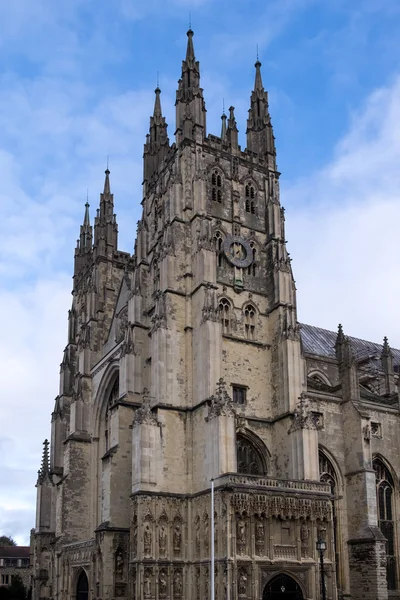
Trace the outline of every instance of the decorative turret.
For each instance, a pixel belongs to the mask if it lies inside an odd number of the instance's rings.
[[[94,229],[94,250],[96,258],[100,256],[112,258],[113,254],[117,249],[118,241],[118,226],[116,220],[116,216],[114,213],[114,202],[113,195],[110,190],[110,182],[109,178],[110,172],[107,166],[105,173],[104,191],[100,196],[100,207],[95,218]]]
[[[222,113],[221,119],[222,123],[221,124],[221,140],[224,142],[226,142],[226,134],[227,122],[227,118],[225,112]]]
[[[235,109],[232,105],[229,109],[229,115],[228,124],[227,137],[228,141],[232,146],[233,147],[237,147],[238,143],[238,130],[234,112]]]
[[[169,140],[167,132],[167,124],[162,114],[161,102],[160,97],[161,91],[157,84],[155,91],[155,101],[153,115],[150,119],[150,131],[146,138],[146,142],[144,146],[144,181],[148,181],[159,167],[160,164],[169,151]]]
[[[200,86],[200,72],[199,63],[195,58],[193,42],[193,32],[190,28],[187,33],[188,39],[186,57],[182,64],[182,73],[181,78],[178,82],[178,89],[176,95],[176,141],[179,145],[183,139],[197,139],[200,141],[206,136],[206,112],[202,89]]]
[[[276,170],[276,165],[275,158],[276,154],[273,131],[268,104],[268,94],[264,89],[261,74],[261,62],[257,59],[255,65],[256,71],[254,89],[251,95],[251,106],[250,106],[246,132],[247,136],[247,149],[261,156],[270,156],[269,167]]]
[[[381,357],[382,366],[385,374],[385,393],[389,395],[395,392],[394,372],[393,367],[393,355],[390,347],[388,341],[388,339],[385,335],[383,342],[383,347]]]
[[[42,461],[40,470],[38,472],[38,479],[37,483],[42,484],[46,477],[49,476],[50,472],[49,448],[49,443],[46,438],[43,443]]]

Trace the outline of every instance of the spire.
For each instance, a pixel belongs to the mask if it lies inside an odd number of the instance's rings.
[[[269,168],[276,170],[276,162],[275,157],[276,153],[273,133],[268,103],[268,93],[264,90],[261,73],[261,63],[257,58],[255,65],[256,70],[254,88],[251,95],[249,113],[246,132],[247,136],[247,149],[261,156],[269,156]]]
[[[106,195],[110,195],[110,183],[109,179],[110,171],[107,164],[107,167],[105,171],[105,178],[103,194]]]
[[[199,63],[195,58],[193,39],[194,33],[190,27],[187,33],[188,39],[185,59],[182,63],[182,69],[181,78],[178,82],[178,89],[176,93],[176,137],[178,145],[184,139],[197,139],[200,141],[205,137],[206,129],[206,110],[203,95],[203,91],[200,86],[200,68]]]
[[[167,124],[165,119],[162,114],[161,100],[160,98],[161,92],[157,81],[157,86],[155,90],[155,98],[153,115],[150,119],[150,126],[149,133],[146,137],[146,141],[144,147],[144,181],[149,181],[158,168],[162,161],[168,153],[170,147],[167,129]]]
[[[187,32],[188,39],[187,44],[186,58],[186,62],[193,61],[195,61],[194,47],[193,43],[193,39],[194,33],[190,26]]]
[[[88,198],[85,204],[85,212],[83,226],[86,230],[90,227],[90,223],[89,208]]]
[[[114,251],[117,251],[118,233],[118,226],[116,220],[116,216],[114,213],[114,199],[110,187],[110,171],[107,164],[104,183],[103,193],[100,194],[100,205],[94,221],[94,246],[96,256],[101,255],[111,258]]]

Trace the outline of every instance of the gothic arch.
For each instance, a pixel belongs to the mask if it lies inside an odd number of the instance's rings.
[[[80,567],[76,572],[73,578],[73,586],[72,584],[73,597],[76,600],[88,600],[89,594],[89,579],[88,574],[84,568]]]
[[[114,360],[106,369],[99,385],[94,403],[94,407],[93,414],[94,418],[93,425],[93,437],[99,437],[101,425],[103,419],[106,411],[108,398],[116,378],[119,376],[119,364],[118,360]]]
[[[277,580],[281,578],[288,578],[299,588],[299,592],[296,598],[296,595],[292,596],[297,600],[301,600],[307,597],[306,590],[304,584],[300,579],[298,575],[288,570],[286,571],[282,570],[278,571],[274,571],[267,579],[263,581],[263,600],[267,600],[274,597],[269,594],[268,588]]]
[[[312,369],[308,372],[307,377],[312,378],[314,378],[325,384],[329,386],[333,386],[330,380],[321,370],[317,369]]]
[[[392,479],[392,483],[396,492],[398,491],[400,486],[399,483],[399,479],[394,469],[391,464],[382,454],[378,453],[373,453],[372,460],[374,465],[374,462],[379,462],[383,464],[383,465],[387,470]]]
[[[235,327],[235,323],[234,306],[232,301],[225,295],[218,297],[218,306],[219,316],[222,328],[222,332],[226,334],[231,332]]]
[[[270,460],[270,454],[264,442],[253,432],[251,430],[246,428],[236,432],[236,445],[237,467],[237,472],[245,474],[264,476],[268,475]]]
[[[215,163],[209,167],[206,172],[207,174],[207,195],[212,206],[217,205],[223,206],[225,204],[226,192],[226,183],[227,177],[225,172],[222,168],[218,163]]]

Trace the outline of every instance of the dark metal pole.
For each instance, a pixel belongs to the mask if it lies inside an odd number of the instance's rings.
[[[320,570],[321,588],[322,600],[326,600],[325,578],[324,565],[324,558],[322,548],[320,551]]]

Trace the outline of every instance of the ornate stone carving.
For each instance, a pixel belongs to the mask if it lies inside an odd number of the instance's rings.
[[[159,535],[158,539],[159,545],[159,555],[160,557],[164,557],[166,556],[167,544],[167,530],[166,526],[162,521],[159,527]]]
[[[258,517],[255,522],[255,542],[257,551],[259,554],[263,554],[265,539],[265,527],[264,520],[262,517]]]
[[[122,551],[121,549],[118,549],[116,553],[115,560],[115,570],[116,580],[120,581],[124,579],[124,560],[123,556]]]
[[[137,554],[137,544],[138,528],[137,517],[135,514],[132,521],[132,558],[136,558]]]
[[[126,328],[124,337],[124,341],[121,348],[121,357],[122,357],[128,354],[135,354],[134,344],[133,339],[133,324],[129,321]]]
[[[289,431],[290,433],[297,430],[302,429],[316,429],[316,427],[312,414],[310,407],[310,403],[306,395],[307,394],[302,393],[299,398],[299,401],[295,410],[294,411],[294,419],[291,427]]]
[[[301,552],[303,557],[307,558],[309,553],[309,548],[310,530],[308,526],[306,521],[303,521],[301,525],[300,531],[301,547]]]
[[[116,343],[120,343],[125,337],[125,333],[127,329],[128,325],[128,307],[126,306],[121,310],[117,316],[116,323],[116,328],[115,339]]]
[[[199,226],[197,232],[197,251],[202,249],[209,250],[213,250],[214,248],[212,232],[212,222],[210,218],[205,216],[200,217],[198,222]]]
[[[150,398],[148,395],[148,390],[144,388],[143,394],[143,398],[142,405],[136,410],[133,421],[133,425],[144,424],[157,425],[157,419],[151,408],[151,403]]]
[[[280,496],[272,496],[265,494],[234,493],[231,497],[231,504],[240,519],[246,514],[255,512],[264,514],[266,518],[272,517],[286,519],[305,519],[327,521],[331,520],[332,516],[332,510],[331,501],[327,499],[320,499]]]
[[[166,328],[166,299],[165,294],[158,290],[155,293],[156,304],[155,313],[151,319],[152,325],[151,331],[153,332],[161,328]]]
[[[162,259],[168,255],[175,256],[175,246],[173,232],[171,227],[169,223],[166,223],[166,227],[165,227],[163,235],[163,239],[160,245],[160,258]]]
[[[220,378],[217,384],[217,387],[215,395],[211,396],[210,401],[208,416],[208,420],[221,416],[227,416],[234,417],[236,413],[233,407],[232,399],[230,397],[226,389],[226,384],[223,378]]]
[[[204,524],[203,528],[204,540],[204,549],[206,554],[208,554],[210,541],[209,539],[210,535],[209,530],[209,518],[207,513],[205,513],[203,519]]]

